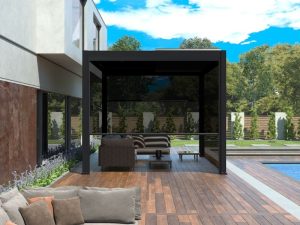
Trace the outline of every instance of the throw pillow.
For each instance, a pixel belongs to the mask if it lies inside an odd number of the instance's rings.
[[[48,209],[51,215],[53,216],[53,210],[52,201],[54,198],[54,196],[50,196],[46,197],[37,197],[28,199],[29,204],[31,204],[35,202],[42,201],[46,203],[48,207]]]
[[[2,204],[6,202],[12,198],[17,195],[22,196],[22,195],[17,188],[14,188],[10,190],[2,193],[0,195],[0,199],[2,203]]]
[[[0,225],[5,225],[8,220],[9,220],[9,218],[7,214],[2,207],[1,209],[0,207]]]
[[[55,225],[55,222],[53,217],[49,211],[48,207],[46,202],[42,201],[39,201],[35,202],[26,207],[22,207],[19,209],[20,213],[21,213],[26,225],[42,225],[40,224],[47,225]]]
[[[132,190],[135,194],[135,218],[136,220],[140,220],[141,218],[141,189],[140,187],[122,188],[110,188],[92,187],[85,187],[85,189],[90,190],[106,191],[123,190]]]
[[[79,188],[68,188],[64,189],[46,188],[36,188],[32,189],[24,189],[22,192],[22,193],[26,199],[28,199],[36,197],[41,197],[54,196],[55,199],[65,199],[72,198],[78,196],[78,192]]]
[[[2,206],[13,223],[15,223],[19,225],[25,225],[23,218],[19,211],[19,208],[22,207],[26,207],[28,204],[25,198],[21,195],[16,195],[8,201],[3,204]]]
[[[82,213],[86,223],[134,223],[135,221],[135,209],[134,211],[135,203],[135,194],[130,190],[99,191],[95,190],[80,190],[79,193],[81,205]]]
[[[56,225],[77,225],[84,224],[84,221],[80,205],[80,199],[77,197],[74,198],[57,200],[55,198],[52,202],[53,206]]]
[[[7,225],[18,225],[14,223],[13,222],[9,220],[4,224]]]
[[[133,136],[133,141],[135,149],[136,148],[145,148],[145,144],[143,136],[139,135],[135,135],[137,136]]]

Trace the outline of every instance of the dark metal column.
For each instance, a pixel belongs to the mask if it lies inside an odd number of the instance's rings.
[[[201,74],[199,77],[199,133],[204,133],[204,109],[205,105],[204,90],[204,78],[205,74]],[[199,151],[200,157],[204,157],[205,153],[205,138],[203,135],[199,135]]]
[[[82,69],[83,67],[82,80],[82,146],[83,150],[82,167],[82,173],[85,174],[89,174],[90,172],[90,79],[89,64],[89,60],[88,55],[83,52],[83,62]]]
[[[66,96],[65,101],[65,139],[66,147],[65,151],[68,152],[70,152],[71,144],[71,120],[70,103],[70,99],[72,99],[68,96]]]
[[[219,171],[220,174],[226,174],[226,52],[221,50],[220,54],[219,75],[219,132],[220,136],[219,137],[219,160],[220,164]]]
[[[48,133],[47,135],[48,128],[47,130],[48,125],[48,121],[47,98],[47,94],[40,90],[37,90],[37,165],[41,165],[43,158],[44,153],[47,151],[47,139]]]

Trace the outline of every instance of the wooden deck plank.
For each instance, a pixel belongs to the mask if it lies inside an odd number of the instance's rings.
[[[167,167],[149,169],[148,164],[139,163],[137,168],[133,171],[97,172],[93,172],[89,175],[84,175],[73,173],[69,173],[62,179],[57,182],[54,186],[76,185],[85,186],[112,187],[125,187],[140,186],[142,191],[141,201],[142,205],[142,219],[138,224],[143,225],[237,225],[241,224],[256,225],[268,225],[272,224],[277,225],[294,225],[300,223],[296,218],[286,212],[279,206],[253,188],[230,171],[228,171],[228,175],[224,176],[215,173],[209,170],[205,171],[203,168],[210,168],[209,163],[202,158],[197,162],[191,158],[185,157],[182,162],[178,160],[178,156],[173,154],[173,167],[171,170]],[[288,183],[284,183],[292,193],[287,193],[278,181],[277,173],[273,174],[271,170],[267,170],[265,174],[261,172],[256,175],[254,167],[261,162],[253,158],[249,159],[245,158],[234,158],[230,157],[230,161],[261,181],[283,194],[289,199],[292,195],[300,194],[300,183],[288,182],[287,178],[281,178]],[[263,170],[264,166],[258,166],[259,170]],[[300,196],[292,196],[295,198],[300,200]]]

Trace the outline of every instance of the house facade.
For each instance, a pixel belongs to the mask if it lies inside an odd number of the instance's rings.
[[[62,151],[70,151],[80,145],[80,113],[82,93],[82,49],[93,51],[107,50],[107,31],[106,26],[93,1],[87,0],[84,4],[79,0],[27,0],[23,1],[11,0],[9,1],[2,1],[0,11],[0,104],[0,184],[7,182],[11,177],[13,171],[21,172],[40,163],[45,158]]]

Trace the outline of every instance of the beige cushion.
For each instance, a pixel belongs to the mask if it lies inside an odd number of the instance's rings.
[[[141,189],[140,187],[124,188],[110,188],[92,187],[85,187],[85,189],[90,190],[106,191],[117,190],[132,190],[135,195],[135,218],[136,220],[140,220],[141,218]]]
[[[9,218],[7,214],[4,209],[0,207],[0,225],[5,225],[6,223],[9,219]]]
[[[79,225],[84,223],[84,220],[82,214],[80,205],[80,201],[78,197],[74,197],[76,198],[54,200],[52,201],[54,212],[55,217],[56,225]]]
[[[64,189],[46,188],[36,188],[32,189],[24,189],[22,192],[22,193],[26,199],[34,198],[37,197],[41,197],[54,196],[55,199],[66,199],[76,197],[78,196],[78,189]]]
[[[122,190],[107,191],[87,190],[80,190],[79,194],[81,205],[82,212],[85,222],[100,223],[135,223],[135,193],[131,190],[127,190]]]
[[[24,207],[26,207],[28,204],[25,198],[21,195],[17,195],[15,196],[6,202],[2,205],[3,209],[5,210],[9,217],[11,221],[19,225],[25,225],[23,218],[19,211],[19,208]]]
[[[21,194],[18,190],[17,188],[14,188],[6,192],[1,193],[0,196],[0,200],[2,203],[2,204],[6,202],[12,198],[17,195],[21,195]]]
[[[55,222],[53,217],[49,211],[47,204],[43,201],[39,201],[35,202],[26,207],[21,207],[19,210],[24,220],[26,225],[42,225],[40,224],[47,225],[55,225]]]

